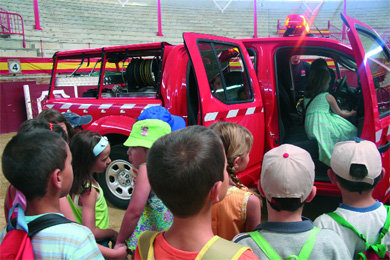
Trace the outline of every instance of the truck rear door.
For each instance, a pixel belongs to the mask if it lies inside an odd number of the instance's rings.
[[[260,90],[254,69],[246,49],[240,41],[222,37],[192,33],[184,33],[183,38],[194,70],[197,83],[199,99],[199,109],[198,124],[208,126],[217,121],[230,121],[244,126],[250,130],[254,137],[254,142],[252,150],[250,154],[250,161],[246,170],[239,175],[241,181],[248,186],[252,185],[257,182],[260,172],[260,168],[264,150],[264,113]]]
[[[357,20],[342,14],[342,19],[348,28],[348,37],[352,46],[357,64],[363,94],[365,109],[365,120],[361,137],[375,142],[382,155],[383,166],[388,172],[390,169],[390,131],[389,127],[390,123],[390,53],[388,47],[373,29]],[[379,187],[374,191],[386,190],[389,185],[389,177],[385,176],[383,181],[378,185],[383,187]],[[384,194],[376,194],[378,199],[382,200],[384,198],[378,197]]]

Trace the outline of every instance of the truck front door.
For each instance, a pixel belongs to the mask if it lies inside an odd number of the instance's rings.
[[[383,166],[386,170],[386,175],[375,190],[374,196],[383,202],[385,192],[389,185],[390,157],[390,127],[390,55],[389,50],[377,33],[368,26],[355,19],[342,14],[342,18],[348,29],[348,37],[352,46],[357,64],[363,94],[365,109],[365,120],[361,137],[368,140],[375,142],[382,155],[382,160]]]
[[[226,38],[201,34],[189,33],[184,33],[183,38],[193,66],[197,82],[199,99],[199,112],[198,123],[203,125],[208,126],[217,121],[230,121],[244,126],[250,130],[254,137],[254,142],[252,150],[250,154],[250,161],[246,170],[239,174],[240,180],[246,185],[251,186],[257,182],[260,172],[260,168],[264,150],[264,111],[260,92],[256,75],[248,54],[245,48],[240,41]]]

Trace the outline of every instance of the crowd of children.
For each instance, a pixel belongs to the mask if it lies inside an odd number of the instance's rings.
[[[45,216],[57,215],[68,220],[43,229],[31,238],[35,259],[124,259],[129,256],[135,259],[350,259],[372,253],[387,258],[390,245],[390,236],[388,231],[390,223],[389,208],[373,198],[372,191],[383,176],[381,157],[374,143],[357,138],[337,143],[330,159],[329,179],[341,190],[342,202],[334,212],[323,214],[313,221],[302,216],[304,205],[312,200],[316,195],[314,162],[308,152],[293,145],[285,144],[268,151],[264,156],[258,188],[259,193],[242,185],[236,174],[247,167],[254,138],[249,130],[238,124],[227,122],[217,122],[209,127],[199,126],[186,126],[182,118],[172,115],[164,107],[151,107],[141,113],[124,145],[128,147],[129,162],[137,169],[134,191],[118,232],[109,228],[108,208],[103,191],[94,175],[103,173],[110,162],[110,144],[107,138],[97,133],[83,130],[81,126],[91,121],[91,117],[81,117],[73,113],[62,114],[53,109],[44,110],[36,119],[28,120],[22,124],[18,132],[5,147],[2,157],[2,170],[9,183],[3,207],[7,221],[15,217],[18,211],[24,211],[26,224]],[[267,210],[268,221],[261,223],[261,195]],[[0,232],[0,244],[7,233],[7,227]]]

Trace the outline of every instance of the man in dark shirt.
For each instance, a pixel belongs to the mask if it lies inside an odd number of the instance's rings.
[[[303,95],[304,90],[305,91],[307,83],[307,77],[310,69],[310,65],[308,62],[302,61],[301,62],[300,57],[299,55],[295,55],[291,57],[291,62],[293,75],[294,85],[295,92],[298,98]]]

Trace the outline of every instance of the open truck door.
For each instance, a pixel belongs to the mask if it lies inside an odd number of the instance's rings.
[[[256,74],[248,54],[245,48],[241,42],[237,40],[216,36],[192,33],[184,33],[183,36],[185,45],[190,57],[192,67],[195,74],[197,84],[198,104],[197,123],[206,126],[218,121],[227,121],[236,123],[244,126],[250,130],[254,137],[253,147],[250,154],[250,161],[247,168],[244,172],[239,174],[240,179],[245,185],[252,186],[258,181],[264,149],[264,111]]]
[[[384,169],[390,169],[390,109],[390,52],[386,45],[383,41],[373,29],[357,20],[341,13],[341,18],[348,28],[347,34],[352,47],[357,65],[365,107],[364,122],[361,137],[368,140],[375,142],[382,156],[382,161]],[[389,172],[387,172],[383,179],[378,185],[374,192],[374,196],[381,201],[386,201],[384,192],[389,186]]]

